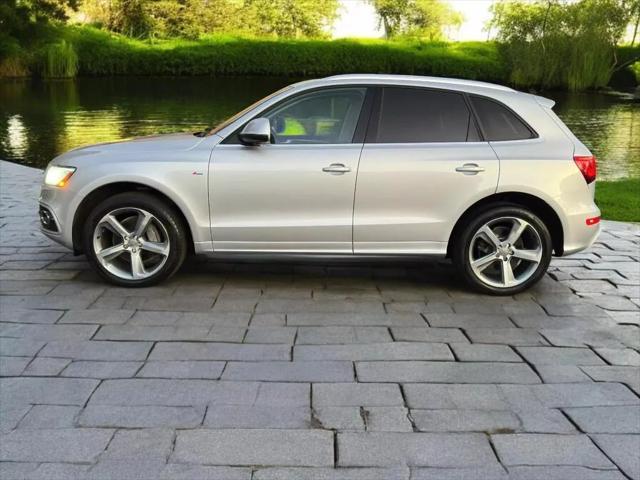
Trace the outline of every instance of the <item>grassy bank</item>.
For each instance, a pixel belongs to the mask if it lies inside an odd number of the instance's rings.
[[[602,214],[602,218],[609,220],[640,222],[640,177],[616,181],[598,181],[596,188],[596,202],[601,210]]]
[[[263,75],[286,76],[313,76],[357,72],[396,73],[447,76],[501,82],[508,81],[508,72],[495,44],[484,42],[467,42],[449,43],[439,42],[364,40],[298,40],[250,38],[223,36],[208,36],[195,41],[177,39],[153,41],[136,40],[89,27],[66,27],[51,30],[39,44],[19,53],[24,71],[41,76],[52,76],[47,66],[52,64],[52,52],[69,52],[59,44],[63,41],[72,46],[77,58],[77,75]],[[1,73],[10,74],[16,70],[14,62],[6,62],[7,69]],[[60,64],[75,64],[64,60]],[[52,49],[51,44],[59,45]]]
[[[427,42],[416,40],[398,40],[392,41],[367,39],[315,40],[248,38],[228,36],[206,36],[196,40],[175,39],[165,40],[138,40],[86,26],[56,26],[46,25],[22,45],[0,33],[0,77],[33,75],[48,78],[61,78],[79,75],[92,76],[131,75],[263,75],[305,77],[357,72],[376,73],[393,73],[444,76],[473,79],[518,85],[516,72],[507,60],[503,49],[493,42]],[[616,54],[620,64],[640,55],[640,47],[619,47]],[[640,62],[626,68],[625,87],[636,84],[635,76],[640,76]],[[524,69],[534,69],[533,58]]]

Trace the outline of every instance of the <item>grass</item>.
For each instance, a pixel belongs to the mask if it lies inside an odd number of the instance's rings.
[[[596,202],[601,210],[603,219],[621,221],[640,222],[640,178],[632,178],[628,179],[611,181],[598,181],[596,185]]]
[[[72,47],[77,56],[78,74],[92,76],[123,75],[263,75],[304,77],[356,72],[371,73],[395,73],[460,77],[506,83],[510,75],[495,44],[490,42],[425,42],[417,40],[390,41],[365,39],[313,40],[251,38],[228,36],[206,36],[196,40],[175,39],[163,40],[137,40],[87,26],[53,27],[41,45],[30,48],[35,52],[30,71],[45,74],[36,62],[47,56],[46,52],[62,40]]]
[[[44,51],[44,64],[42,70],[42,76],[48,78],[71,78],[76,76],[78,69],[78,58],[72,45],[63,39],[61,42],[48,45]]]
[[[20,43],[0,33],[0,76],[22,76],[32,74],[47,77],[134,75],[262,75],[304,77],[358,72],[365,73],[392,73],[443,76],[481,80],[524,87],[535,84],[578,90],[605,85],[609,74],[602,74],[603,55],[585,58],[577,54],[572,62],[568,61],[569,54],[557,56],[556,63],[541,70],[538,52],[525,46],[514,52],[514,47],[504,48],[493,42],[431,42],[409,39],[391,41],[372,39],[347,39],[331,40],[250,38],[225,35],[205,36],[197,40],[176,39],[156,40],[137,40],[89,26],[44,25],[26,41]],[[621,63],[638,54],[638,46],[617,48],[617,57]],[[567,65],[574,65],[567,73]]]

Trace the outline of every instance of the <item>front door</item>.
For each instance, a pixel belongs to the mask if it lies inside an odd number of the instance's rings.
[[[259,146],[243,146],[233,134],[214,149],[210,169],[210,210],[214,251],[273,251],[331,253],[352,253],[352,228],[355,181],[363,138],[353,140],[360,117],[367,91],[367,87],[342,87],[322,89],[289,97],[260,115],[270,120],[273,143]]]
[[[361,158],[356,189],[354,216],[354,253],[394,253],[445,254],[452,228],[464,210],[478,200],[495,192],[499,173],[499,162],[488,142],[482,142],[464,95],[458,92],[408,87],[383,87],[375,104]]]

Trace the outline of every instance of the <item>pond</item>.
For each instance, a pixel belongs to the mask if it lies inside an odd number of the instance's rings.
[[[43,167],[55,156],[69,149],[82,145],[151,134],[198,130],[216,124],[257,99],[295,80],[288,78],[254,77],[228,78],[193,77],[110,77],[106,78],[80,78],[75,80],[41,81],[28,79],[0,81],[0,158],[32,166]],[[555,111],[581,140],[598,156],[600,178],[613,179],[640,175],[640,103],[628,94],[615,95],[595,93],[573,94],[551,92],[543,94],[557,100]]]

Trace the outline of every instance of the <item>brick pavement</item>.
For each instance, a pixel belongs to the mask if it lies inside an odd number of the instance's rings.
[[[39,234],[35,204],[42,172],[0,161],[0,479],[202,479],[387,480],[448,479],[589,480],[640,479],[640,228],[606,221],[600,241],[585,253],[553,261],[551,271],[537,287],[509,299],[480,296],[460,286],[447,262],[387,265],[230,264],[198,256],[170,281],[154,288],[126,290],[101,283],[84,261]]]

